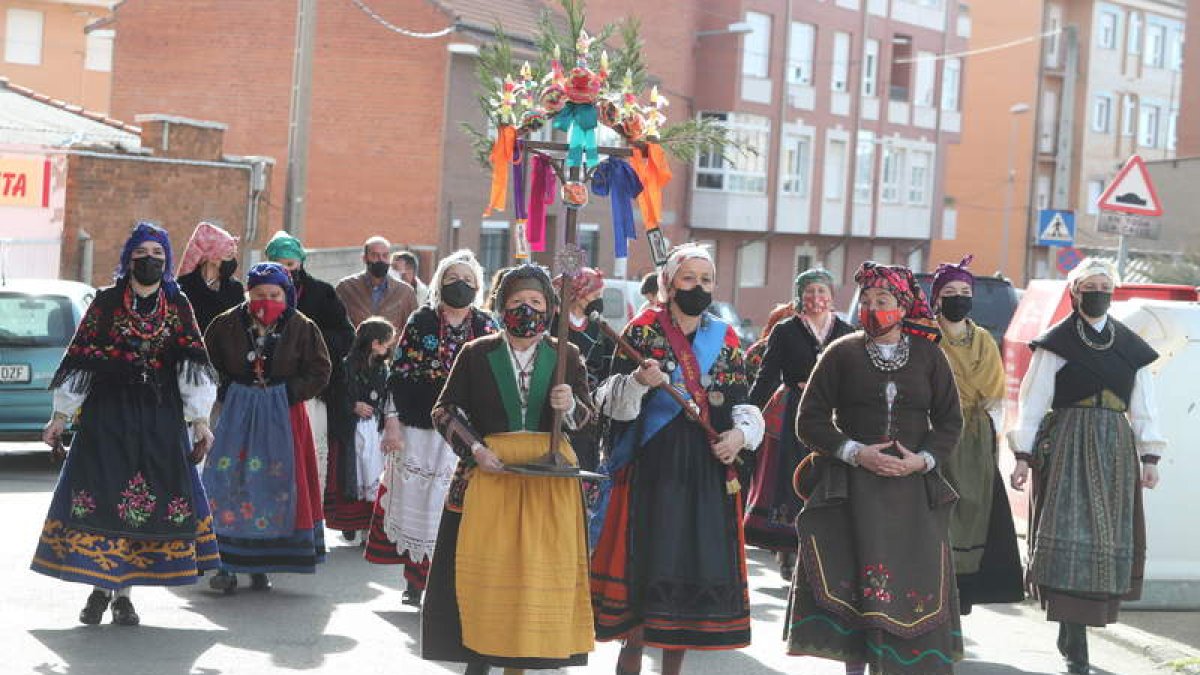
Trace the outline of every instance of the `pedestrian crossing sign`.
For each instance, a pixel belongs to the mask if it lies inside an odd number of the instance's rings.
[[[1065,210],[1040,210],[1039,215],[1037,245],[1062,247],[1074,245],[1076,226],[1074,212]]]

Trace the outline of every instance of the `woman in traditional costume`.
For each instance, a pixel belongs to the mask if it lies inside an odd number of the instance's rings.
[[[663,648],[663,673],[680,673],[686,649],[737,649],[750,644],[750,618],[740,499],[733,464],[741,452],[755,449],[762,439],[764,423],[758,408],[748,404],[748,388],[739,341],[733,328],[705,311],[711,303],[716,269],[706,248],[690,243],[673,249],[659,279],[660,304],[641,313],[624,329],[624,338],[646,359],[640,363],[620,354],[614,361],[614,372],[597,396],[603,411],[614,419],[615,439],[605,465],[613,483],[593,561],[591,590],[599,640],[625,639],[617,673],[639,673],[645,645]],[[713,439],[663,390],[649,390],[665,380],[687,392],[700,417],[720,434]]]
[[[211,587],[231,594],[237,587],[236,573],[250,573],[252,590],[270,590],[269,572],[315,573],[315,566],[325,560],[325,547],[315,449],[304,403],[325,388],[332,367],[318,327],[296,309],[296,293],[286,269],[275,263],[259,263],[249,270],[247,302],[216,317],[204,336],[213,364],[221,375],[222,413],[217,425],[214,447],[203,471],[221,551],[221,570],[210,582]]]
[[[331,284],[308,274],[304,266],[307,254],[300,240],[280,230],[271,239],[263,251],[267,260],[278,263],[289,273],[295,290],[296,302],[295,309],[316,324],[325,345],[332,367],[328,383],[317,396],[309,399],[306,405],[318,458],[318,485],[325,486],[328,482],[326,474],[329,461],[329,440],[352,432],[355,418],[347,413],[343,404],[347,397],[342,366],[355,336],[354,326],[350,323],[346,309]],[[343,536],[349,540],[355,539],[357,529],[368,527],[371,506],[362,506],[344,522],[329,522],[331,528],[344,530]],[[327,511],[333,513],[336,509],[331,503]]]
[[[241,282],[234,277],[237,267],[237,238],[221,228],[208,222],[201,222],[194,230],[182,257],[176,274],[180,288],[184,291],[192,305],[196,319],[201,331],[206,330],[213,317],[244,302],[244,288]]]
[[[744,357],[747,379],[753,389],[754,383],[757,379],[763,364],[770,336],[775,326],[781,321],[793,315],[795,311],[792,303],[779,303],[770,312],[758,339],[745,350]]]
[[[1018,461],[1011,478],[1013,488],[1023,489],[1031,466],[1034,470],[1029,582],[1047,612],[1047,620],[1060,622],[1058,645],[1071,673],[1089,673],[1086,626],[1104,626],[1117,620],[1120,601],[1140,598],[1145,549],[1145,528],[1141,488],[1155,488],[1159,479],[1157,465],[1167,443],[1158,426],[1154,379],[1148,367],[1159,355],[1134,332],[1107,314],[1119,275],[1109,262],[1087,259],[1071,272],[1067,281],[1074,311],[1031,343],[1034,353],[1020,390],[1018,423],[1007,439]]]
[[[592,614],[588,596],[588,562],[581,488],[578,479],[506,473],[506,465],[536,464],[547,458],[554,421],[561,415],[566,429],[581,428],[593,414],[584,368],[577,347],[559,343],[545,333],[556,302],[550,278],[540,266],[523,264],[506,273],[497,292],[497,306],[503,313],[503,332],[474,339],[460,350],[432,413],[433,423],[461,460],[447,499],[431,567],[422,623],[422,657],[429,660],[468,662],[467,673],[485,673],[492,665],[516,671],[584,665],[594,645]],[[565,383],[552,387],[558,349],[567,349]],[[559,460],[578,465],[565,436],[559,446]]]
[[[215,379],[190,304],[170,273],[173,260],[167,232],[151,224],[139,223],[122,249],[115,285],[99,291],[85,314],[52,381],[54,413],[43,434],[43,440],[62,455],[61,437],[68,422],[78,416],[74,443],[63,467],[31,566],[34,571],[66,581],[95,586],[78,618],[84,624],[98,624],[111,601],[113,624],[137,625],[140,620],[130,600],[130,588],[135,585],[173,586],[195,583],[203,571],[217,567],[217,549],[207,499],[195,467],[213,441],[207,419],[216,395]]]
[[[969,614],[974,604],[1013,603],[1024,600],[1022,573],[1014,526],[1007,496],[997,465],[997,434],[992,415],[999,415],[1003,401],[1005,376],[999,350],[992,336],[970,319],[975,278],[967,268],[972,258],[968,256],[957,265],[945,263],[939,265],[933,277],[931,293],[938,322],[943,338],[940,344],[955,376],[963,418],[963,431],[957,448],[943,467],[943,473],[960,496],[951,514],[950,535],[957,579],[961,615]]]
[[[848,335],[827,346],[808,379],[797,419],[797,436],[814,455],[797,471],[797,490],[807,501],[797,520],[799,548],[785,628],[789,654],[819,656],[846,662],[846,673],[862,674],[869,662],[872,673],[924,675],[951,673],[963,650],[948,531],[950,513],[957,495],[940,474],[957,444],[963,423],[951,365],[933,339],[937,337],[924,295],[909,269],[865,262],[854,277],[861,288],[860,320],[864,331]]]
[[[366,318],[357,326],[354,345],[345,360],[343,371],[347,380],[346,385],[348,396],[344,404],[356,420],[352,444],[345,446],[353,450],[343,455],[344,459],[355,464],[354,498],[374,504],[377,498],[385,463],[383,440],[388,393],[387,381],[396,340],[392,323],[380,315]]]
[[[792,478],[796,468],[809,452],[797,438],[795,422],[800,400],[809,376],[825,345],[855,330],[832,312],[834,278],[824,269],[810,269],[795,277],[793,303],[787,307],[789,316],[778,323],[769,335],[759,374],[750,392],[750,402],[762,409],[766,424],[766,439],[757,454],[757,466],[749,492],[744,526],[747,544],[776,552],[781,575],[790,582],[798,543],[795,531],[795,520],[803,504],[792,488]]]
[[[384,438],[385,468],[373,516],[365,556],[368,561],[379,564],[403,564],[406,584],[402,602],[419,608],[426,585],[439,525],[459,457],[434,428],[430,413],[464,344],[498,330],[493,319],[477,307],[482,297],[482,269],[472,252],[464,249],[442,259],[435,269],[430,290],[431,304],[414,311],[402,333],[388,381],[390,396]]]
[[[572,279],[571,305],[568,309],[570,326],[569,339],[580,350],[587,371],[589,390],[595,390],[599,383],[610,375],[615,346],[601,330],[597,321],[590,318],[594,311],[603,315],[604,309],[603,299],[604,281],[602,273],[596,269],[584,267]],[[595,470],[599,462],[599,426],[594,419],[587,427],[571,433],[571,443],[583,469]],[[563,276],[554,278],[555,290],[561,292]],[[551,324],[557,326],[557,316]]]

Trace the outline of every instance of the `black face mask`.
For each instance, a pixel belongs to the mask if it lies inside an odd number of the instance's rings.
[[[962,321],[970,314],[974,299],[970,296],[957,295],[953,296],[942,297],[940,303],[940,314],[953,324]]]
[[[390,264],[385,261],[380,261],[378,262],[371,262],[367,264],[367,270],[371,276],[377,279],[383,279],[388,273],[390,269]]]
[[[165,263],[164,259],[147,256],[132,260],[132,272],[134,277],[140,284],[148,286],[161,282],[164,273]]]
[[[238,268],[238,262],[235,258],[230,260],[224,260],[219,263],[219,277],[222,279],[228,279],[232,277]]]
[[[674,297],[674,302],[679,309],[685,314],[689,316],[698,316],[704,312],[712,303],[712,294],[698,284],[692,288],[687,290],[676,290]]]
[[[471,304],[476,295],[476,289],[463,280],[459,279],[450,283],[443,284],[441,288],[441,300],[447,305],[452,308],[459,309],[466,307]]]
[[[292,280],[294,285],[301,285],[307,280],[307,274],[303,267],[297,267],[296,269],[287,271]]]
[[[602,315],[604,311],[604,303],[602,298],[596,298],[587,304],[584,310],[584,316],[590,318],[594,311]]]
[[[1101,291],[1083,291],[1079,303],[1079,308],[1082,313],[1089,317],[1098,318],[1105,316],[1110,308],[1112,299],[1112,293]]]

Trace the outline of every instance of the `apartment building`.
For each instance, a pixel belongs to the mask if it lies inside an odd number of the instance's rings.
[[[0,75],[14,83],[92,111],[106,113],[110,110],[112,57],[114,34],[110,21],[112,8],[118,3],[114,0],[0,0],[0,36],[3,40],[3,57],[0,61]]]
[[[830,269],[841,285],[839,301],[848,299],[856,266],[866,259],[925,268],[930,242],[955,223],[956,213],[947,207],[942,185],[947,147],[960,140],[963,62],[956,54],[966,49],[972,23],[966,6],[949,0],[839,0],[828,2],[785,2],[781,0],[748,0],[720,3],[705,15],[697,41],[695,102],[699,112],[727,123],[736,139],[755,152],[731,155],[711,152],[697,158],[692,178],[689,214],[692,238],[713,242],[721,283],[735,287],[733,299],[742,313],[759,317],[790,296],[790,282],[797,272],[816,264]],[[723,29],[744,32],[738,41],[723,34]]]

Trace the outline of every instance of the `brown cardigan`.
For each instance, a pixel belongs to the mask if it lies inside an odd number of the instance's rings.
[[[356,327],[371,316],[381,316],[388,320],[398,333],[403,330],[410,314],[417,309],[416,292],[406,283],[385,275],[383,282],[388,285],[378,310],[372,308],[372,289],[376,282],[367,271],[342,278],[336,285],[336,294],[345,306],[350,321]]]
[[[287,387],[289,404],[293,404],[316,397],[325,387],[330,377],[331,363],[326,346],[319,330],[313,322],[300,312],[289,310],[292,314],[286,318],[279,340],[269,358],[267,377],[272,384],[283,382]],[[230,382],[253,383],[254,377],[246,354],[253,349],[247,329],[251,319],[242,304],[215,317],[205,333],[205,343],[212,363],[221,376],[222,390]]]

